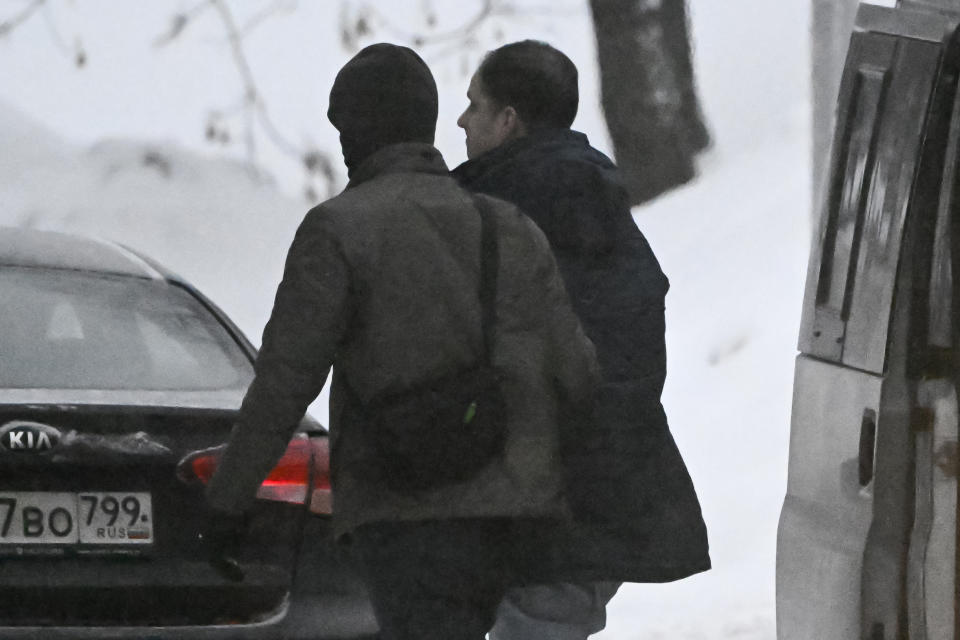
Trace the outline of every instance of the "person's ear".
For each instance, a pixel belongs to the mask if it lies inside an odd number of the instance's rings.
[[[521,137],[527,133],[526,128],[523,122],[515,108],[511,106],[505,106],[502,112],[502,122],[503,120],[502,130],[504,134],[504,139],[509,140]]]

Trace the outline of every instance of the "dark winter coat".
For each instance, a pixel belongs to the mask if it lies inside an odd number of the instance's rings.
[[[660,400],[666,372],[664,300],[669,284],[648,244],[632,218],[626,194],[612,161],[589,145],[586,136],[566,129],[535,133],[510,142],[458,167],[452,174],[472,191],[493,195],[518,205],[544,232],[552,246],[576,313],[597,349],[604,381],[591,418],[575,430],[568,424],[564,461],[571,500],[579,523],[554,531],[530,574],[537,580],[616,580],[636,582],[664,582],[685,577],[710,568],[706,530],[692,482],[673,439]]]
[[[596,356],[570,306],[553,256],[542,232],[513,206],[487,197],[497,222],[500,257],[492,362],[503,372],[508,436],[505,453],[470,481],[412,496],[402,494],[368,470],[376,455],[358,418],[359,405],[382,391],[403,389],[464,368],[478,360],[482,347],[479,293],[480,218],[471,195],[455,183],[438,151],[426,143],[404,143],[383,148],[359,164],[345,192],[309,211],[295,236],[256,363],[256,376],[247,393],[227,449],[207,490],[212,505],[229,510],[242,509],[252,501],[257,487],[279,457],[310,402],[317,396],[333,364],[330,411],[334,530],[339,535],[367,522],[478,517],[568,516],[562,493],[556,425],[559,397],[583,398],[593,392],[600,377]]]

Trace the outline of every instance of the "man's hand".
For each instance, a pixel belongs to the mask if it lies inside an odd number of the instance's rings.
[[[248,522],[246,513],[234,513],[208,507],[206,519],[199,536],[209,563],[222,577],[233,582],[241,582],[244,578],[244,572],[241,565],[231,556],[242,543],[247,533]]]

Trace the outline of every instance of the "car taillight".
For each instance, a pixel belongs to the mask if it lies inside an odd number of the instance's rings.
[[[309,498],[310,512],[320,515],[329,515],[332,511],[332,500],[329,473],[329,447],[327,438],[311,438],[304,434],[299,434],[290,441],[284,454],[257,490],[257,498],[266,500],[302,504]],[[215,472],[220,455],[225,445],[219,447],[193,452],[178,463],[177,474],[182,481],[207,484]]]

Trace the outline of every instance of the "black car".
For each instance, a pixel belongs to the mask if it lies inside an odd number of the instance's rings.
[[[245,541],[233,552],[244,578],[233,582],[212,564],[199,536],[206,514],[202,488],[216,466],[217,449],[227,438],[244,393],[253,376],[254,349],[223,313],[181,278],[121,246],[71,235],[0,227],[0,638],[357,638],[376,634],[376,625],[361,584],[331,536],[327,432],[307,416],[283,458],[261,487]]]

